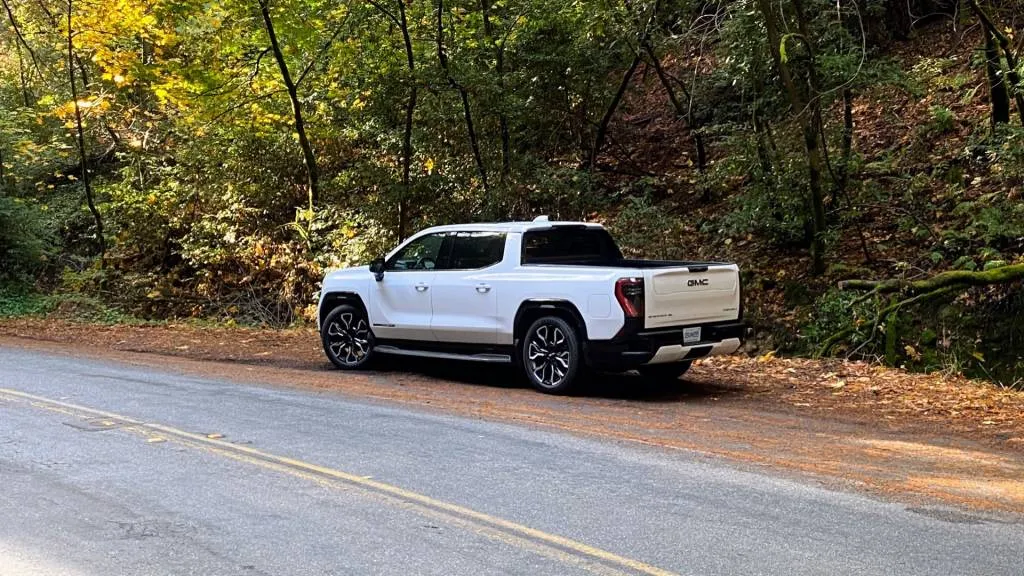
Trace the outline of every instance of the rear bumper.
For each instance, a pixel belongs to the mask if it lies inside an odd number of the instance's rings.
[[[628,325],[614,339],[589,341],[585,346],[586,359],[589,365],[595,368],[610,370],[626,370],[647,364],[669,363],[692,360],[706,356],[733,353],[741,346],[747,335],[747,325],[741,321],[723,323],[701,324],[644,331],[639,325],[632,326]],[[684,342],[684,329],[701,327],[701,339],[696,342]]]

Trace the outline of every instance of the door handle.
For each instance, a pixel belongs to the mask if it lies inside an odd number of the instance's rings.
[[[415,289],[419,292],[425,292],[429,287],[430,286],[424,283],[420,283],[415,285]]]
[[[490,291],[491,290],[491,286],[487,284],[478,284],[476,287],[477,292],[482,293],[486,293]]]

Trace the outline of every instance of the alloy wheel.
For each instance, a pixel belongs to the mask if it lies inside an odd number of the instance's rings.
[[[572,351],[569,340],[561,327],[553,324],[542,324],[533,331],[528,342],[527,355],[528,368],[532,373],[538,384],[546,388],[556,388],[564,382],[569,374]]]
[[[328,347],[338,361],[346,366],[355,367],[362,363],[369,353],[371,348],[370,341],[370,331],[365,318],[353,312],[346,311],[339,314],[328,325],[327,333]]]

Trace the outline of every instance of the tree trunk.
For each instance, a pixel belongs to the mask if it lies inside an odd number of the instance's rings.
[[[1021,125],[1024,126],[1024,93],[1021,88],[1021,78],[1017,71],[1018,67],[1018,61],[1009,39],[984,10],[980,6],[976,0],[969,0],[969,4],[981,22],[983,27],[987,31],[986,38],[986,59],[990,61],[988,43],[990,39],[995,41],[1006,60],[1007,66],[1005,72],[1017,107]],[[996,113],[994,99],[993,101],[993,120]],[[1003,82],[1004,90],[1007,84]],[[1009,114],[1007,110],[1007,119]]]
[[[993,129],[998,124],[1004,124],[1009,123],[1009,98],[1006,83],[1003,77],[1002,60],[996,46],[995,39],[988,30],[984,28],[985,44],[984,52],[985,54],[987,75],[990,92],[990,112]]]
[[[81,80],[83,88],[87,90],[90,85],[89,73],[85,65],[80,56],[76,52],[75,57],[75,61],[78,67],[79,73]]]
[[[19,75],[20,85],[24,106],[29,109],[32,105],[32,98],[29,89],[25,69],[24,59],[21,46],[17,46],[18,52]]]
[[[67,0],[68,9],[67,18],[67,43],[68,57],[67,61],[70,87],[74,109],[77,132],[77,143],[80,161],[81,177],[85,192],[88,208],[93,217],[96,229],[97,244],[100,256],[100,267],[104,268],[106,247],[104,235],[102,218],[95,204],[88,168],[84,131],[75,75],[75,57],[73,37],[73,0]]]
[[[480,0],[485,35],[487,43],[495,49],[497,83],[499,92],[499,101],[498,105],[499,123],[501,135],[502,159],[501,181],[505,181],[511,173],[511,150],[508,120],[504,107],[504,46],[495,43],[488,5],[490,0]]]
[[[703,134],[699,131],[693,131],[692,133],[694,138],[695,148],[697,155],[697,165],[699,173],[705,173],[707,168],[707,154]]]
[[[827,159],[828,155],[827,143],[824,136],[821,101],[821,91],[816,62],[816,50],[810,35],[807,17],[803,7],[803,0],[792,0],[797,17],[798,30],[808,54],[808,76],[810,93],[808,103],[811,109],[810,129],[805,131],[805,139],[812,135],[815,137],[814,150],[808,147],[808,161],[810,181],[810,198],[813,221],[812,228],[814,235],[811,246],[814,274],[821,274],[825,272],[824,253],[824,234],[827,226],[821,178],[822,156]]]
[[[812,217],[812,236],[811,243],[812,271],[816,276],[825,272],[824,251],[824,234],[826,223],[823,194],[821,185],[822,167],[821,153],[819,149],[819,142],[820,124],[813,118],[807,122],[804,128],[804,139],[807,152],[810,195],[809,200]]]
[[[630,66],[624,75],[613,98],[606,111],[599,125],[590,154],[588,165],[590,171],[593,171],[596,165],[598,155],[602,149],[607,133],[608,127],[622,99],[628,88],[632,78],[641,60],[641,55],[637,52]]]
[[[465,124],[467,129],[468,139],[477,169],[485,192],[489,190],[486,168],[483,161],[473,121],[471,108],[467,90],[453,78],[450,72],[447,55],[444,50],[443,39],[443,0],[438,0],[437,3],[436,40],[439,64],[450,86],[458,91],[461,99]]]
[[[819,142],[820,127],[819,123],[820,115],[805,109],[808,103],[800,93],[792,76],[788,63],[783,61],[780,50],[781,42],[774,13],[768,0],[756,0],[765,21],[771,55],[775,64],[791,105],[801,124],[806,152],[809,182],[809,195],[808,202],[811,215],[810,223],[811,241],[812,272],[818,276],[825,271],[824,250],[825,213],[821,179],[823,163]],[[820,105],[816,98],[812,105]]]
[[[694,139],[697,156],[697,163],[699,172],[706,172],[707,164],[707,156],[705,143],[703,135],[699,129],[700,125],[693,113],[692,100],[692,94],[685,84],[679,78],[669,76],[673,79],[682,91],[684,96],[688,100],[687,111],[687,119],[688,123],[691,127],[692,135]]]
[[[773,172],[773,168],[768,146],[766,142],[767,138],[766,129],[760,115],[760,102],[756,100],[752,106],[752,116],[751,123],[754,130],[757,156],[760,164],[763,177],[770,178]]]
[[[314,153],[307,136],[302,110],[301,103],[298,97],[296,86],[292,78],[283,53],[280,46],[269,10],[269,0],[259,0],[259,5],[265,28],[271,44],[271,48],[290,99],[294,120],[294,126],[302,151],[307,174],[308,209],[312,212],[313,208],[319,201],[319,173]]]
[[[839,168],[838,180],[836,185],[839,193],[845,195],[849,177],[849,171],[852,155],[852,148],[854,132],[854,126],[852,109],[853,105],[853,92],[848,88],[843,89],[843,121],[844,119],[842,138],[841,160]]]
[[[414,115],[418,94],[418,87],[414,76],[415,70],[414,53],[405,10],[404,0],[398,0],[398,4],[400,17],[399,22],[406,54],[409,74],[410,92],[406,109],[405,126],[401,164],[403,193],[399,201],[399,228],[398,233],[400,241],[405,239],[407,235],[408,217],[408,201],[411,195],[411,188],[410,175],[413,150],[412,145],[412,136]]]
[[[853,210],[853,203],[847,190],[849,179],[850,166],[852,157],[852,150],[854,131],[853,110],[853,91],[846,87],[843,91],[843,125],[841,158],[836,181],[836,195],[845,197],[848,209]],[[858,226],[856,230],[859,237],[862,251],[866,263],[872,263],[872,259],[864,230]]]

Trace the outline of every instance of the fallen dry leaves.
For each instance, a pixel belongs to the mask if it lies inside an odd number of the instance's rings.
[[[931,424],[951,432],[983,437],[1021,447],[1024,443],[1024,392],[1001,388],[987,383],[937,373],[921,374],[867,363],[834,359],[816,360],[765,356],[757,358],[736,356],[707,358],[701,361],[693,376],[695,380],[739,388],[746,394],[805,411],[858,420],[873,419],[890,428],[915,427]]]

